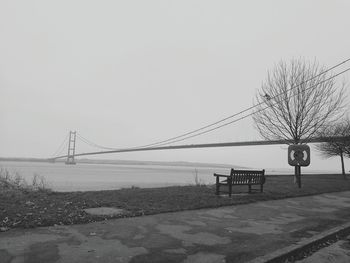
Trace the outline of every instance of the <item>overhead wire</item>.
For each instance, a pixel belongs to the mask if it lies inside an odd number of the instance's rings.
[[[217,124],[221,123],[227,120],[242,114],[255,108],[263,104],[263,102],[261,102],[257,104],[247,108],[239,112],[219,120],[215,122],[202,127],[189,132],[187,132],[181,135],[177,136],[161,141],[141,146],[133,147],[131,148],[141,148],[153,146],[174,140],[197,132],[213,126]],[[350,58],[347,59],[329,68],[314,76],[309,79],[302,82],[270,98],[272,99],[280,96],[298,87],[303,85],[308,82],[332,70],[350,61]]]
[[[218,124],[226,121],[240,115],[253,109],[265,103],[261,102],[239,112],[224,118],[212,123],[186,133],[164,140],[145,145],[123,148],[106,147],[95,143],[90,141],[82,136],[78,134],[78,137],[83,141],[91,146],[101,149],[112,150],[130,149],[139,148],[146,148],[154,146],[161,146],[185,140],[202,135],[226,126],[246,118],[258,112],[251,113],[239,118],[232,121],[228,122],[207,130],[204,130]],[[350,61],[350,58],[349,58],[339,63],[304,81],[288,89],[269,98],[270,100],[278,97],[294,89],[299,87],[312,80],[340,66]],[[350,70],[350,68],[344,70],[337,74],[333,75],[327,79],[308,88],[309,89],[314,87],[324,82],[334,78]],[[263,109],[265,110],[273,105],[271,105]]]
[[[232,121],[225,123],[221,125],[194,135],[190,136],[177,140],[166,143],[160,144],[158,146],[168,145],[169,144],[181,141],[202,135],[218,129],[226,126],[244,119],[255,114],[265,110],[271,107],[272,106],[277,104],[277,102],[271,104],[266,107],[259,110],[243,116],[244,117],[241,117]],[[350,67],[341,72],[336,74],[331,77],[320,82],[305,89],[306,90],[313,88],[340,75],[346,73],[344,72],[350,71]],[[261,105],[262,103],[258,104]],[[295,96],[297,95],[292,95]],[[272,96],[271,99],[273,98]]]

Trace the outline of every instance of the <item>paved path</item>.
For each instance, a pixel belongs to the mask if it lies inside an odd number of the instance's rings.
[[[52,262],[66,263],[113,262],[150,262],[154,263],[159,262],[245,262],[260,256],[299,242],[350,220],[350,192],[345,192],[262,202],[251,204],[213,209],[207,209],[112,220],[82,225],[50,227],[11,230],[0,234],[0,263],[11,263],[25,262],[29,263]]]

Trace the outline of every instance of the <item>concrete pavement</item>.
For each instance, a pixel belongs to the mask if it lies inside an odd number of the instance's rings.
[[[27,262],[25,263],[55,262],[64,263],[107,262],[195,262],[245,262],[291,245],[299,243],[322,232],[350,221],[350,191],[344,192],[261,202],[250,204],[212,209],[206,209],[111,220],[82,225],[47,227],[32,229],[15,229],[0,234],[0,263],[10,263]]]

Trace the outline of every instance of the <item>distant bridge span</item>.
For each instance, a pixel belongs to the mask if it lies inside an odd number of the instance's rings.
[[[105,154],[117,153],[130,152],[147,151],[164,150],[187,149],[206,148],[211,148],[244,146],[251,146],[270,145],[274,145],[291,144],[294,142],[291,140],[262,140],[258,141],[252,141],[232,142],[220,143],[198,144],[181,145],[173,146],[167,146],[136,148],[130,148],[102,151],[95,152],[79,153],[74,155],[75,157],[80,156],[96,155]],[[336,137],[320,137],[310,138],[306,140],[301,140],[300,143],[317,143],[328,142],[332,141],[335,142],[339,142],[350,141],[350,136],[338,136]],[[47,159],[50,161],[55,161],[55,160],[68,157],[68,155],[63,155],[55,157]]]

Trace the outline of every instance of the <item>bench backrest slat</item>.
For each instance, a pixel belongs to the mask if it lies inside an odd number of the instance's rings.
[[[232,178],[232,182],[238,184],[259,184],[263,181],[264,175],[265,170],[239,170],[231,169],[230,175]]]

